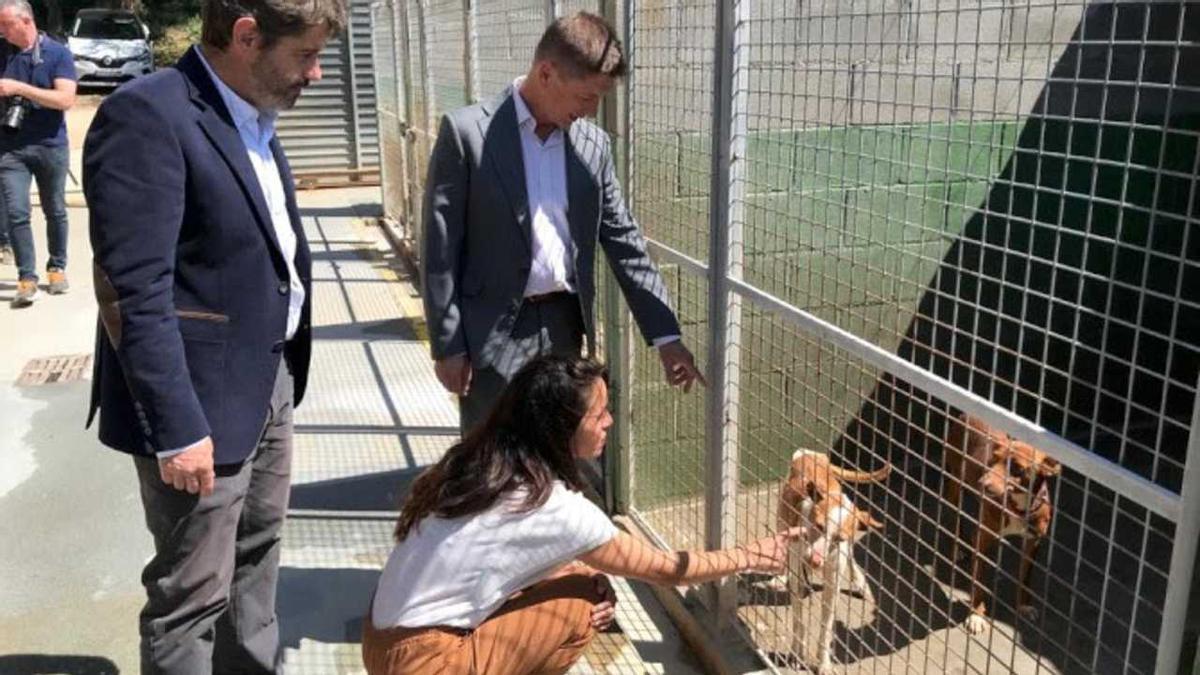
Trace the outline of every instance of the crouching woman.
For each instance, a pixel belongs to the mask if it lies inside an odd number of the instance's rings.
[[[612,420],[607,408],[606,371],[599,363],[575,357],[547,356],[532,361],[513,378],[486,421],[416,480],[403,507],[395,532],[397,543],[381,575],[364,629],[363,658],[369,675],[515,675],[566,672],[579,657],[595,633],[613,621],[615,600],[603,572],[669,586],[698,583],[745,571],[779,573],[785,565],[788,540],[799,532],[781,533],[738,548],[707,552],[662,552],[616,529],[607,516],[580,493],[583,484],[575,461],[599,456]]]

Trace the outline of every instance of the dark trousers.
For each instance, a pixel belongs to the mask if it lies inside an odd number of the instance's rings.
[[[66,269],[67,258],[68,225],[65,201],[65,187],[69,164],[69,149],[65,146],[30,145],[5,152],[0,156],[0,187],[7,212],[8,238],[13,248],[18,269],[18,279],[37,281],[35,248],[31,225],[31,207],[30,190],[32,181],[36,180],[40,200],[47,225],[49,256],[46,268]]]
[[[506,344],[500,349],[495,363],[490,367],[474,370],[467,396],[460,398],[460,430],[463,435],[485,419],[507,384],[520,368],[537,356],[545,354],[579,355],[582,349],[584,326],[578,295],[570,293],[557,293],[539,302],[524,302]]]
[[[161,481],[156,457],[135,457],[148,528],[154,539],[156,553],[143,570],[142,579],[148,598],[139,618],[142,674],[207,675],[214,673],[278,673],[279,638],[275,607],[281,532],[289,496],[293,433],[293,378],[282,358],[264,430],[251,456],[242,464],[218,466],[213,495],[202,497],[177,490]]]

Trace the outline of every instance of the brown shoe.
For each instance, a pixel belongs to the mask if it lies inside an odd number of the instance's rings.
[[[48,285],[47,289],[50,294],[54,295],[67,293],[69,286],[64,270],[57,268],[50,268],[48,271]]]
[[[27,307],[32,305],[38,294],[38,290],[36,281],[31,279],[18,280],[17,291],[11,302],[11,306],[15,308]]]

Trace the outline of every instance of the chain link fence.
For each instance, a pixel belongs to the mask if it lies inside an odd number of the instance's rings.
[[[612,287],[601,298],[604,349],[615,371],[619,447],[609,454],[610,501],[666,547],[693,548],[742,544],[776,527],[794,452],[808,448],[851,470],[892,469],[886,478],[843,487],[851,503],[879,523],[853,545],[841,593],[795,555],[782,579],[744,575],[700,594],[717,616],[743,634],[773,669],[831,668],[876,672],[1175,673],[1184,647],[1200,514],[1197,380],[1200,369],[1200,6],[1190,2],[1085,2],[1077,0],[776,0],[592,2],[394,0],[376,7],[376,57],[395,34],[394,72],[380,74],[380,124],[400,124],[408,133],[383,131],[386,182],[398,181],[384,208],[417,241],[424,168],[440,114],[465,103],[495,96],[527,69],[537,39],[550,16],[580,9],[605,12],[621,27],[633,69],[603,117],[619,148],[626,191],[670,287],[687,343],[706,366],[709,389],[685,394],[666,386],[656,354],[641,346]],[[990,437],[991,456],[957,480],[946,463]]]

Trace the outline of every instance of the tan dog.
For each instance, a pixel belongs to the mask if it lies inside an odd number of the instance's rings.
[[[978,418],[964,414],[948,424],[944,461],[943,497],[956,514],[954,559],[957,563],[961,536],[957,523],[961,506],[961,493],[964,488],[973,492],[979,499],[978,524],[974,538],[972,572],[972,612],[965,625],[969,633],[978,634],[987,628],[985,592],[982,581],[983,558],[1002,537],[1020,535],[1023,541],[1023,553],[1020,564],[1017,609],[1027,619],[1035,619],[1038,611],[1030,604],[1028,582],[1034,556],[1048,532],[1052,514],[1049,479],[1060,474],[1060,464],[1042,451],[993,428]]]
[[[807,536],[796,542],[800,573],[786,576],[800,583],[787,585],[793,602],[793,653],[801,654],[804,647],[804,624],[799,600],[813,587],[811,573],[822,572],[821,627],[813,670],[821,675],[832,672],[832,649],[835,602],[845,580],[849,590],[874,605],[874,598],[865,576],[853,558],[852,547],[867,532],[882,529],[883,524],[866,511],[855,506],[843,491],[842,483],[862,483],[883,481],[890,472],[890,464],[872,472],[845,469],[832,464],[827,455],[801,448],[793,455],[787,480],[782,489],[777,518],[778,532],[801,526],[807,528]]]

